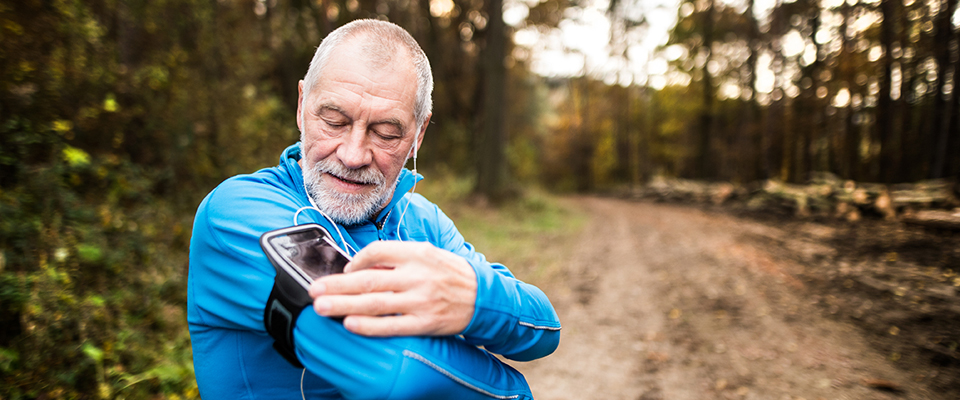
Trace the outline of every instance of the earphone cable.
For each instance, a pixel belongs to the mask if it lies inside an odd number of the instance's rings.
[[[299,214],[303,211],[311,209],[319,213],[332,224],[341,240],[341,242],[344,246],[346,250],[352,252],[351,256],[356,254],[357,250],[353,248],[350,244],[345,241],[345,238],[339,228],[339,225],[317,207],[313,200],[308,193],[307,197],[311,204],[311,206],[305,206],[298,209],[295,213],[293,218],[293,222],[294,226],[299,225],[298,218]]]

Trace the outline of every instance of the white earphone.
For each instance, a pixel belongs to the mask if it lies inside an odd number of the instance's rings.
[[[416,178],[417,170],[417,161],[418,143],[419,135],[421,131],[422,127],[418,127],[415,133],[413,144],[413,168],[411,172],[414,174],[414,184],[412,188],[410,194],[415,193],[417,182]],[[409,199],[406,205],[405,205],[403,210],[398,221],[396,235],[398,240],[403,241],[400,235],[400,228],[403,222],[403,219],[408,208],[410,204]]]

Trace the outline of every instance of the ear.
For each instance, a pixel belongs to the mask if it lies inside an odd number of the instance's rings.
[[[414,145],[416,146],[413,152],[413,157],[416,158],[417,152],[422,144],[426,130],[429,125],[432,114],[428,115],[420,129],[417,136],[417,140]]]
[[[302,134],[303,128],[303,122],[301,117],[302,115],[303,91],[303,87],[304,81],[300,80],[298,83],[298,101],[297,105],[296,118],[298,129]]]

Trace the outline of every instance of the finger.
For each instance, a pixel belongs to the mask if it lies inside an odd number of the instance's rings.
[[[370,316],[350,315],[344,319],[344,327],[348,330],[359,335],[375,337],[426,335],[432,334],[435,329],[427,326],[424,320],[415,315],[381,316]]]
[[[311,298],[315,298],[327,292],[327,288],[325,283],[321,280],[318,279],[313,282],[308,289],[308,294]]]
[[[344,273],[350,273],[357,272],[363,270],[392,270],[396,268],[393,266],[382,265],[378,265],[359,267],[355,268],[351,267],[350,263],[347,263],[344,267]]]
[[[362,249],[356,254],[351,262],[345,267],[344,272],[352,272],[379,267],[400,267],[415,258],[424,256],[424,253],[432,246],[422,243],[415,243],[395,241],[379,241],[370,244]]]
[[[325,276],[318,279],[312,284],[308,292],[312,298],[325,295],[351,295],[367,293],[394,291],[401,291],[409,287],[409,278],[401,274],[395,274],[388,270],[366,270],[348,274],[337,274]]]
[[[377,316],[403,313],[411,310],[409,296],[388,292],[357,295],[334,295],[320,296],[314,300],[314,309],[320,316],[341,316],[354,315]]]

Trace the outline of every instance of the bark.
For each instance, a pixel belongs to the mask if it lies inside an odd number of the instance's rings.
[[[794,168],[794,154],[796,151],[796,145],[794,135],[794,124],[796,120],[794,111],[797,100],[785,96],[781,106],[781,120],[783,121],[782,138],[780,145],[781,153],[780,181],[789,181],[792,176]]]
[[[941,4],[941,9],[935,20],[936,33],[933,45],[938,69],[938,76],[934,98],[934,115],[931,121],[933,125],[932,131],[936,137],[933,153],[933,160],[929,176],[931,178],[942,178],[946,173],[947,150],[950,124],[956,110],[951,110],[952,98],[956,97],[956,88],[957,76],[953,74],[954,88],[948,96],[943,93],[950,67],[951,56],[950,48],[953,25],[950,20],[956,10],[958,0],[943,0]]]
[[[816,58],[811,65],[810,74],[813,83],[811,89],[813,95],[811,96],[810,121],[811,126],[806,135],[805,151],[807,151],[809,163],[805,171],[809,174],[815,171],[824,171],[829,170],[828,158],[830,155],[823,153],[829,149],[823,149],[820,145],[823,135],[827,134],[824,111],[826,106],[825,101],[818,96],[816,91],[827,82],[822,82],[821,73],[824,69],[824,63],[819,59],[824,52],[820,43],[816,41],[815,37],[822,23],[820,17],[820,7],[813,9],[812,22],[813,42],[815,49]]]
[[[504,118],[505,100],[505,68],[503,62],[505,54],[505,29],[502,14],[502,0],[490,0],[488,12],[489,20],[487,28],[483,75],[484,83],[483,110],[483,139],[478,160],[478,192],[490,199],[496,200],[503,197],[506,171],[504,154],[506,138]]]
[[[642,94],[634,94],[646,88],[636,88],[632,86],[626,89],[628,97],[627,119],[632,122],[628,128],[627,132],[628,138],[628,164],[631,189],[638,189],[643,181],[644,171],[641,166],[642,142],[641,134],[646,129],[641,129],[641,125],[645,119],[634,119],[631,115],[631,111],[637,109],[643,104],[644,98]]]
[[[946,168],[945,176],[951,176],[960,181],[960,95],[958,85],[960,82],[960,53],[960,49],[953,54],[951,61],[953,65],[954,86],[953,88],[949,111],[953,115],[948,126],[949,137],[947,139],[947,152],[948,158],[945,160]],[[959,49],[960,47],[960,30],[954,32],[954,42]]]
[[[748,182],[763,176],[763,142],[762,137],[759,133],[757,117],[759,113],[756,100],[756,90],[757,76],[756,72],[760,34],[754,14],[754,0],[750,0],[745,15],[748,22],[747,42],[749,47],[749,56],[746,63],[749,78],[745,85],[750,89],[751,97],[744,100],[741,104],[742,117],[740,123],[740,131],[738,136],[742,138],[742,155],[746,159],[740,163],[745,168],[738,174],[738,178]]]
[[[879,163],[880,163],[880,179],[885,182],[892,183],[895,170],[892,164],[893,154],[895,150],[893,143],[894,130],[893,107],[892,100],[890,96],[892,85],[893,58],[891,53],[896,35],[896,0],[882,0],[880,6],[883,19],[881,24],[880,39],[884,52],[881,62],[882,73],[880,77],[879,91],[876,112],[876,124],[877,138],[880,142],[881,148]]]
[[[585,75],[578,80],[580,88],[579,108],[578,112],[581,117],[581,122],[576,128],[573,162],[577,173],[577,190],[583,192],[590,191],[593,187],[593,174],[591,161],[594,149],[593,140],[590,136],[591,128],[593,124],[591,111],[593,110],[591,102],[591,80]]]
[[[811,136],[816,125],[811,120],[811,116],[815,113],[812,109],[815,102],[815,95],[809,90],[802,90],[800,96],[794,101],[795,117],[794,121],[795,127],[793,131],[794,140],[787,145],[796,147],[793,151],[793,158],[792,162],[793,166],[789,181],[794,182],[801,182],[806,179],[806,175],[811,169]]]
[[[710,144],[712,136],[712,129],[714,122],[714,89],[711,75],[708,67],[712,58],[712,46],[714,39],[713,35],[716,3],[710,0],[708,7],[703,14],[703,47],[707,54],[703,69],[702,87],[702,108],[699,120],[697,147],[696,176],[700,178],[708,178],[712,176],[708,171],[710,167]]]
[[[847,106],[838,110],[842,120],[839,133],[840,137],[835,159],[836,171],[842,176],[849,179],[858,179],[859,154],[858,150],[859,136],[853,120],[856,111],[850,102]],[[851,97],[857,92],[854,73],[852,52],[853,44],[847,34],[848,26],[848,21],[852,14],[852,6],[845,2],[841,7],[842,22],[840,27],[841,41],[838,64],[838,76],[840,80],[847,83]]]
[[[903,222],[914,225],[918,225],[926,227],[953,230],[960,230],[960,211],[926,210],[903,216]]]

